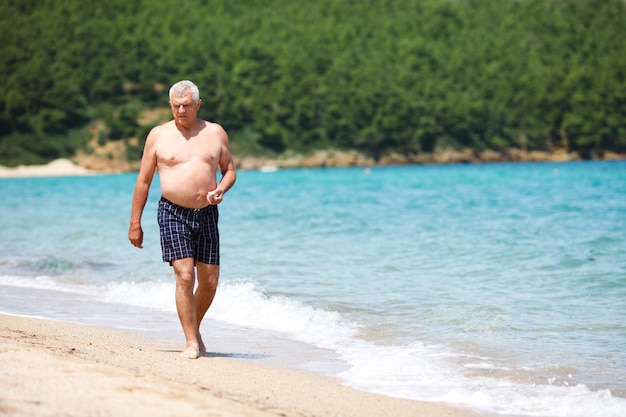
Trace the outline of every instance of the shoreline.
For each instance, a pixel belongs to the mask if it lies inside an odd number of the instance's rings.
[[[44,165],[22,165],[12,168],[0,166],[0,178],[42,177],[63,176],[90,175],[97,174],[98,172],[90,170],[84,167],[78,165],[68,159],[61,158]]]
[[[78,415],[84,416],[107,415],[132,415],[140,417],[173,416],[191,414],[239,417],[299,416],[304,417],[333,416],[378,417],[383,415],[437,417],[469,417],[481,415],[473,411],[449,405],[402,399],[361,391],[342,385],[339,380],[301,371],[260,365],[252,359],[242,359],[228,352],[213,352],[196,360],[179,358],[179,346],[150,342],[129,331],[0,313],[0,365],[3,370],[0,380],[0,414],[15,416]]]
[[[519,149],[510,149],[500,152],[488,150],[480,152],[468,148],[461,150],[446,148],[431,153],[409,154],[392,153],[381,156],[378,160],[366,156],[356,151],[320,150],[310,155],[285,155],[275,158],[240,157],[235,159],[236,167],[241,170],[288,168],[355,167],[369,167],[415,165],[466,164],[509,163],[522,162],[556,162],[554,163],[588,160],[626,160],[626,154],[621,154],[610,152],[599,154],[592,153],[583,158],[577,152],[569,152],[563,149],[552,151],[527,151]]]
[[[606,152],[600,155],[593,154],[584,160],[578,153],[559,150],[551,152],[541,151],[525,151],[517,149],[510,149],[504,152],[486,151],[480,153],[470,149],[460,150],[444,149],[436,152],[411,155],[404,155],[396,153],[383,156],[377,161],[356,151],[321,150],[309,155],[285,155],[274,158],[266,157],[234,156],[236,170],[266,170],[307,168],[354,167],[369,168],[383,166],[456,164],[473,164],[529,162],[566,162],[588,160],[605,161],[626,160],[626,154]],[[132,163],[115,159],[84,158],[79,156],[71,159],[61,158],[44,165],[22,165],[11,168],[0,165],[0,178],[92,175],[131,172],[137,172],[139,168],[139,161]]]

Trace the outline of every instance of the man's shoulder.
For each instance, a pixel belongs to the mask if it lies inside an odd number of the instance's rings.
[[[205,124],[203,129],[207,131],[208,133],[213,135],[217,134],[220,135],[225,134],[225,130],[223,128],[219,123],[203,120],[201,121]]]
[[[175,125],[175,121],[174,120],[170,120],[170,121],[165,122],[153,127],[150,132],[150,133],[155,134],[159,134],[163,132],[171,129],[176,126]]]
[[[158,130],[171,129],[176,127],[176,125],[175,120],[169,120],[154,127],[153,129],[160,129]]]
[[[202,120],[202,124],[203,122],[205,127],[213,128],[217,128],[221,129],[222,128],[221,125],[215,122],[210,121],[206,120]]]

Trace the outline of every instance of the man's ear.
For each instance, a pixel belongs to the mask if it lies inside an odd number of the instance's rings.
[[[197,103],[197,107],[199,110],[202,104],[202,99],[199,99]]]

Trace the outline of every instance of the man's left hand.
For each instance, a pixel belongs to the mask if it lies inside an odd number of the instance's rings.
[[[216,189],[207,193],[207,200],[210,205],[216,205],[222,202],[223,197],[223,193],[220,189]]]

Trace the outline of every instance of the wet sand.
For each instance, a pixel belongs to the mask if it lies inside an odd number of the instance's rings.
[[[476,416],[471,411],[442,404],[406,400],[359,391],[343,385],[336,379],[290,369],[260,365],[252,360],[230,357],[226,351],[221,355],[215,352],[195,360],[181,359],[179,346],[150,342],[131,332],[43,319],[0,314],[0,415],[13,416],[178,416],[309,416],[400,417],[404,416],[465,417]]]

